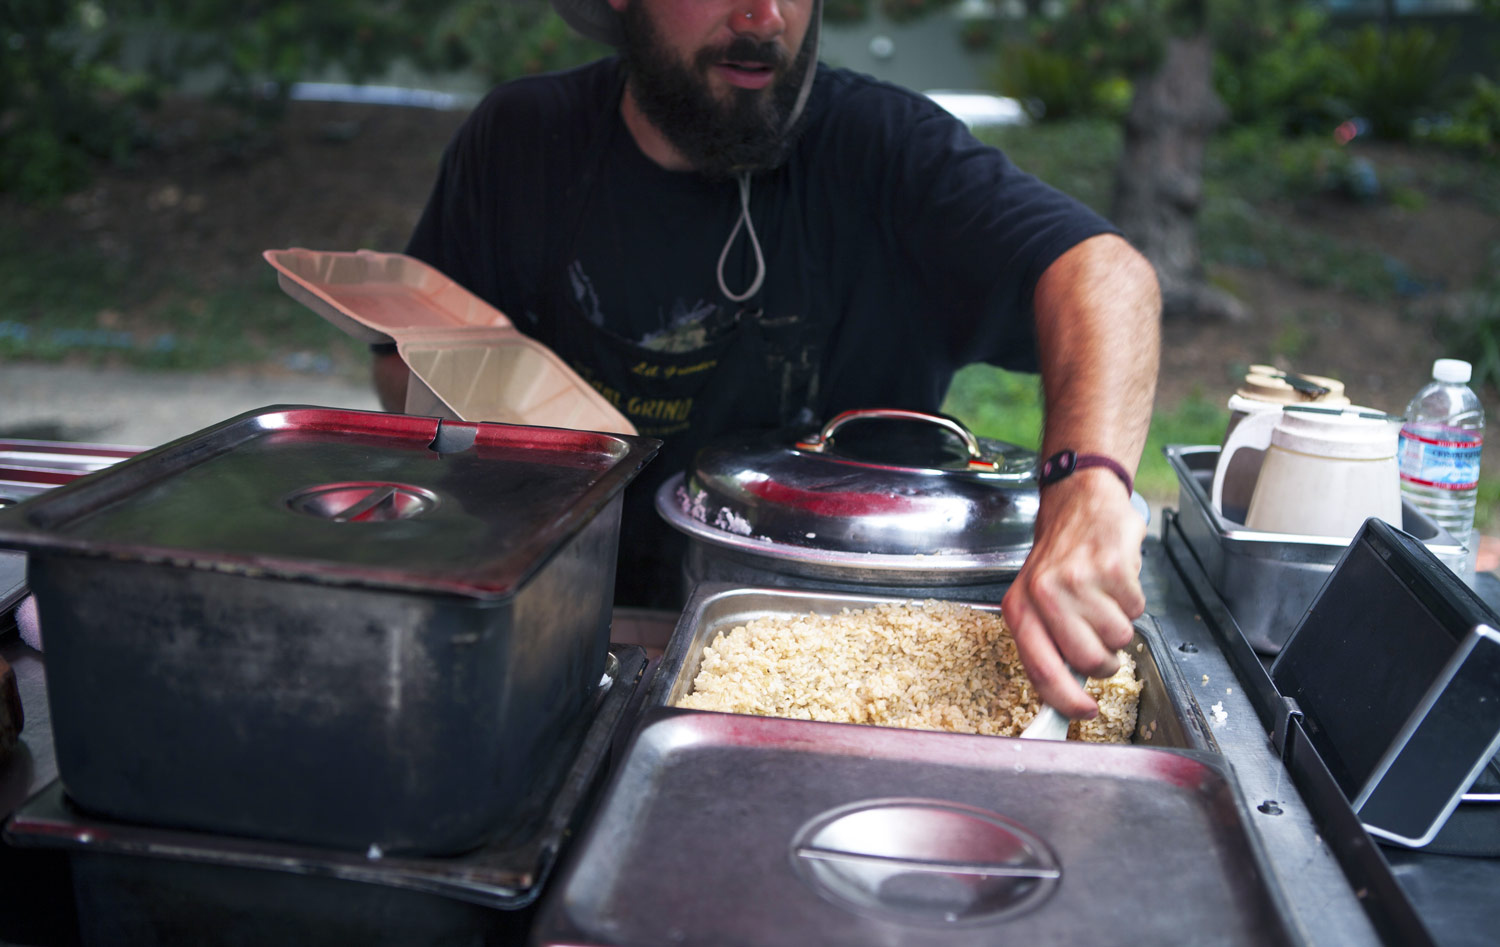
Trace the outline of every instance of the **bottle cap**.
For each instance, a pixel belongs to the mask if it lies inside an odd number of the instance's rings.
[[[1434,379],[1440,382],[1448,384],[1467,384],[1472,376],[1472,367],[1469,362],[1457,359],[1443,358],[1435,361],[1433,365],[1432,374]]]

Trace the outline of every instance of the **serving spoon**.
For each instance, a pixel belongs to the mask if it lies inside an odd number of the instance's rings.
[[[1070,719],[1049,705],[1044,704],[1036,715],[1019,736],[1020,739],[1065,740],[1070,723]],[[1075,680],[1081,688],[1087,679],[1085,675],[1076,671],[1071,671]]]

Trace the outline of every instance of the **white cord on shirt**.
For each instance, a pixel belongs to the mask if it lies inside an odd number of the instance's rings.
[[[729,300],[739,303],[751,297],[760,289],[766,274],[765,261],[750,213],[750,172],[740,172],[737,176],[741,200],[740,215],[725,244],[718,262],[717,277],[720,290]],[[746,227],[756,260],[756,276],[744,294],[735,294],[729,290],[724,277],[724,267],[731,248],[742,225]],[[789,134],[800,116],[810,96],[817,67],[823,0],[815,0],[811,18],[810,33],[805,41],[811,44],[810,57],[797,97],[783,129],[783,134]]]
[[[742,302],[754,295],[760,288],[764,280],[766,269],[763,253],[750,214],[750,172],[740,172],[737,176],[741,203],[740,215],[725,244],[718,262],[717,277],[720,290],[726,297],[735,302]],[[727,286],[724,274],[725,263],[741,227],[745,227],[754,252],[756,264],[756,274],[750,286],[741,294],[732,293]]]

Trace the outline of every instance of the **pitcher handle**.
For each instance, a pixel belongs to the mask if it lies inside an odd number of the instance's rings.
[[[1265,410],[1250,413],[1240,420],[1229,435],[1220,451],[1212,482],[1211,503],[1213,510],[1223,516],[1222,499],[1224,481],[1233,454],[1244,447],[1265,450],[1270,447],[1272,433],[1282,416],[1282,410]]]

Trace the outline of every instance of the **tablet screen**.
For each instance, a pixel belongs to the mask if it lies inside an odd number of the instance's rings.
[[[1471,629],[1480,624],[1500,625],[1493,612],[1415,539],[1373,518],[1351,543],[1272,666],[1271,677],[1279,693],[1298,701],[1310,739],[1347,797],[1354,801]]]

